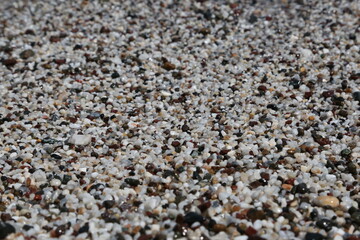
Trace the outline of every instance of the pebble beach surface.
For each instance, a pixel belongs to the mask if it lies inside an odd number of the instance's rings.
[[[360,185],[359,180],[360,146],[360,51],[359,47],[360,3],[355,0],[314,0],[190,1],[96,0],[92,1],[2,0],[0,7],[0,239],[35,239],[158,240],[173,239],[258,240],[269,239],[316,240],[334,239],[360,240]]]

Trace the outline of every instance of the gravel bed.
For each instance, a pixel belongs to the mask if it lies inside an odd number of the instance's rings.
[[[303,239],[308,240],[335,239],[360,240],[360,185],[359,181],[360,147],[360,20],[360,3],[355,0],[218,0],[148,0],[85,0],[81,1],[49,0],[2,0],[0,7],[0,239],[38,239],[155,240],[175,239],[224,240]]]

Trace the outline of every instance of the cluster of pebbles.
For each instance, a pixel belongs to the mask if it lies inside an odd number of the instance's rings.
[[[138,1],[93,0],[74,1],[56,0],[16,0],[0,2],[0,239],[116,239],[120,240],[213,239],[225,240],[300,239],[310,240],[333,239],[360,240],[360,185],[359,181],[360,147],[360,64],[359,33],[360,6],[357,0],[278,0],[226,1],[186,0]]]

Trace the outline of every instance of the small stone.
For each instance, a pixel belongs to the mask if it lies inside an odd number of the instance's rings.
[[[178,141],[173,141],[171,145],[174,147],[178,147],[182,144]]]
[[[110,29],[104,26],[102,26],[100,30],[100,33],[105,33],[106,34],[111,32]]]
[[[164,64],[162,66],[164,69],[169,71],[172,70],[173,70],[177,67],[175,65],[169,62],[164,62]]]
[[[258,88],[259,91],[262,92],[266,92],[267,91],[267,87],[263,85],[260,85]]]
[[[120,74],[119,73],[115,71],[115,72],[112,73],[111,76],[112,79],[119,78],[120,76]]]
[[[9,68],[10,67],[14,67],[12,66],[16,65],[17,61],[15,58],[9,58],[11,59],[6,59],[2,61],[2,64]]]
[[[74,51],[79,50],[80,50],[84,47],[80,44],[76,44],[73,48]]]
[[[304,240],[324,240],[325,238],[324,236],[318,233],[306,233],[305,238]]]
[[[297,185],[296,186],[296,193],[304,194],[308,191],[307,186],[305,183],[301,183]]]
[[[311,121],[314,121],[315,119],[315,117],[314,116],[310,116],[307,118]]]
[[[199,28],[199,33],[204,34],[202,35],[207,35],[211,33],[211,30],[208,28],[201,28],[200,30]]]
[[[1,216],[1,220],[5,222],[8,221],[12,220],[12,218],[10,214],[8,213],[2,213]]]
[[[186,214],[184,218],[184,222],[188,224],[190,227],[193,223],[197,222],[202,223],[204,220],[204,218],[199,214],[195,212],[190,212]]]
[[[359,101],[360,103],[360,91],[355,92],[353,94],[353,98],[355,101]]]
[[[349,156],[351,154],[351,150],[349,149],[343,149],[340,153],[341,156],[345,158]]]
[[[347,168],[350,173],[354,175],[358,174],[357,173],[357,169],[356,165],[352,162],[350,162],[347,164]]]
[[[61,225],[57,227],[53,232],[52,230],[51,237],[53,237],[57,238],[64,234],[67,230],[67,225],[63,224],[65,225]]]
[[[89,223],[85,223],[78,231],[78,234],[85,233],[87,233],[89,230]]]
[[[76,145],[86,145],[90,143],[91,141],[91,135],[74,135],[69,139],[69,143]]]
[[[23,227],[24,230],[27,231],[28,231],[33,228],[33,226],[25,224]]]
[[[64,175],[62,182],[62,184],[66,184],[65,185],[73,178],[69,175]]]
[[[258,18],[253,14],[251,14],[249,20],[248,19],[249,23],[253,24],[253,23],[257,22]]]
[[[222,231],[226,231],[226,226],[222,224],[215,224],[212,228],[213,231],[217,233]]]
[[[139,185],[140,183],[140,181],[136,179],[130,178],[126,178],[125,181],[127,184],[133,187],[135,187]]]
[[[332,102],[334,105],[341,106],[344,104],[345,99],[342,97],[333,96],[332,98]]]
[[[59,65],[65,64],[66,63],[66,59],[55,59],[54,62]]]
[[[19,58],[26,59],[27,59],[34,56],[35,54],[35,52],[33,50],[29,49],[22,51],[19,56],[21,57]]]
[[[61,181],[58,179],[55,178],[50,181],[51,186],[58,187],[61,185]]]
[[[328,219],[322,219],[316,222],[316,226],[320,228],[325,230],[326,231],[330,231],[332,229],[332,225],[333,225],[331,221]]]
[[[324,91],[322,94],[323,97],[326,98],[332,97],[334,95],[334,91],[332,90],[327,90],[329,91]]]
[[[58,160],[62,159],[62,156],[58,154],[54,154],[56,153],[52,154],[51,153],[51,157]]]
[[[358,210],[354,212],[351,214],[351,220],[357,224],[360,224],[360,211]]]
[[[262,220],[266,218],[266,215],[264,211],[260,210],[258,210],[253,208],[249,210],[246,215],[248,219],[249,219],[253,222],[257,220]]]
[[[278,111],[280,109],[276,106],[278,105],[273,104],[269,104],[268,103],[267,108],[271,109],[275,111]]]
[[[282,188],[288,191],[290,191],[291,190],[293,186],[289,184],[282,184]]]
[[[319,206],[323,207],[325,206],[329,206],[333,208],[338,207],[340,203],[340,200],[339,202],[338,198],[331,196],[320,196],[316,198],[315,203]]]
[[[115,201],[113,200],[107,200],[103,202],[103,206],[107,209],[108,209],[112,208],[115,204]]]
[[[32,29],[27,29],[25,32],[26,35],[35,35],[35,31]]]
[[[61,38],[58,36],[57,36],[53,35],[55,36],[50,36],[50,39],[49,39],[51,43],[56,43],[61,41]]]
[[[257,230],[250,226],[246,228],[245,233],[247,236],[252,236],[256,234],[257,234]]]
[[[184,124],[182,127],[182,131],[185,132],[189,131],[190,129],[188,125]]]
[[[16,230],[15,229],[11,224],[3,222],[0,222],[0,239],[4,239],[9,235],[12,233],[15,233]]]

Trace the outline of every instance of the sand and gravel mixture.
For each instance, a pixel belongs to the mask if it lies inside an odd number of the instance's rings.
[[[0,8],[0,239],[48,239],[143,240],[158,239],[226,240],[301,239],[310,240],[335,239],[360,240],[360,185],[359,181],[360,157],[360,52],[359,48],[360,2],[353,0],[257,0],[247,1],[165,0],[161,1],[129,0],[66,1],[62,0],[1,0]]]

